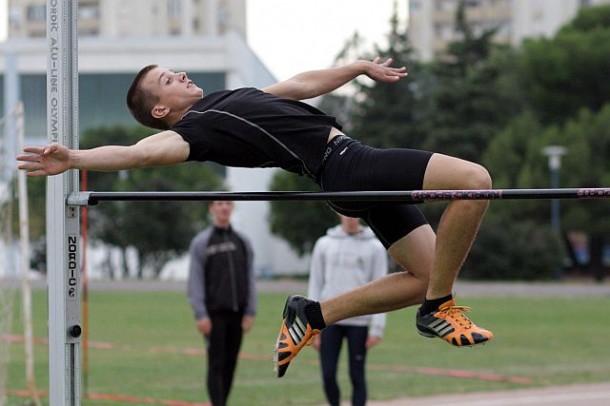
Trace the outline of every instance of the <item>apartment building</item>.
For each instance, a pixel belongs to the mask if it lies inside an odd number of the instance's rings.
[[[78,0],[79,37],[87,36],[111,38],[140,37],[214,35],[222,35],[232,30],[246,34],[246,23],[245,0]],[[36,38],[45,36],[46,0],[10,0],[8,14],[8,34],[10,38]]]
[[[153,63],[174,69],[187,71],[194,81],[203,85],[208,93],[218,90],[245,86],[264,87],[277,81],[249,47],[246,40],[246,0],[78,0],[79,123],[81,134],[88,128],[121,124],[136,125],[125,107],[125,93],[135,73],[145,65]],[[0,71],[3,77],[17,77],[16,81],[0,79],[0,109],[7,111],[17,98],[24,102],[27,120],[26,135],[28,142],[42,144],[46,139],[46,77],[47,55],[46,32],[46,0],[8,0],[8,39],[0,44]],[[252,236],[256,255],[255,265],[259,274],[287,274],[307,270],[306,260],[295,255],[285,242],[272,236],[267,223],[269,208],[268,202],[238,202],[234,220],[236,226]],[[267,190],[274,169],[226,168],[226,184],[233,190]],[[170,272],[177,278],[184,277],[187,266],[182,262],[170,266]]]
[[[481,32],[492,27],[498,30],[496,37],[498,41],[518,46],[524,38],[552,36],[564,24],[576,16],[581,7],[603,4],[610,4],[610,0],[465,0],[465,13],[467,21],[471,24],[475,32]],[[428,61],[441,54],[445,51],[447,43],[458,38],[455,28],[455,18],[458,5],[460,0],[410,0],[409,27],[410,38],[417,55],[422,61]]]

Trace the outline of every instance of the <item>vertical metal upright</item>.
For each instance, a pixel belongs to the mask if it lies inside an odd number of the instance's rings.
[[[0,176],[10,178],[14,172],[16,168],[14,157],[17,152],[15,137],[8,135],[17,133],[17,129],[15,109],[20,99],[20,76],[18,72],[18,58],[11,44],[8,49],[5,53],[5,64],[3,84],[4,84],[4,108],[3,115],[6,120],[4,131],[8,136],[4,137],[4,154],[1,158],[5,160],[3,166],[3,170],[7,172]]]
[[[47,272],[49,291],[49,393],[51,406],[80,406],[80,275],[79,207],[66,205],[66,197],[73,192],[78,192],[78,173],[68,170],[65,174],[49,177],[47,183]],[[78,148],[78,125],[77,0],[46,0],[47,26],[47,134],[49,142],[57,142],[72,148]]]

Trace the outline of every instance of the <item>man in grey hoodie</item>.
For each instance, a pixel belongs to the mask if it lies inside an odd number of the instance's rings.
[[[311,260],[308,295],[310,299],[320,301],[333,297],[353,289],[386,275],[388,268],[387,253],[370,228],[361,226],[359,219],[340,215],[341,224],[329,229],[326,235],[320,238],[315,244]],[[349,359],[349,374],[352,387],[352,406],[366,405],[367,395],[365,372],[365,364],[367,349],[378,343],[381,339],[386,319],[385,312],[377,314],[348,318],[326,328],[316,338],[313,344],[315,349],[319,349],[324,391],[330,406],[340,405],[341,396],[337,378],[337,367],[343,339],[347,340]]]

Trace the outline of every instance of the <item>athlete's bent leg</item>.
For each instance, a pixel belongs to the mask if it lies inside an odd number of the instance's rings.
[[[483,200],[456,200],[449,203],[441,218],[437,230],[437,241],[434,262],[427,291],[426,298],[431,299],[442,297],[452,293],[454,282],[471,247],[489,203]],[[428,190],[447,189],[457,190],[490,189],[492,185],[490,176],[486,169],[479,165],[470,162],[440,154],[434,154],[430,160],[425,174],[423,187]]]
[[[493,338],[493,333],[475,325],[464,314],[469,308],[455,305],[453,297],[453,287],[458,274],[469,252],[489,203],[488,201],[472,200],[457,200],[449,203],[439,222],[434,260],[424,303],[417,313],[416,324],[419,334],[428,337],[439,337],[456,346],[481,344]],[[491,179],[487,170],[479,165],[459,159],[435,153],[429,161],[424,178],[424,189],[454,189],[491,189]]]
[[[357,316],[391,311],[421,303],[424,298],[428,283],[428,277],[433,265],[435,245],[435,236],[431,227],[427,224],[417,228],[407,235],[390,246],[388,252],[406,272],[396,272],[375,280],[343,294],[320,302],[321,310],[325,323],[329,325],[344,319]]]
[[[291,296],[287,299],[283,314],[283,320],[277,340],[274,360],[278,378],[284,376],[290,363],[305,345],[309,344],[313,339],[325,326],[350,317],[389,311],[420,303],[424,298],[428,282],[428,275],[433,263],[435,239],[432,229],[427,224],[417,228],[391,246],[389,251],[408,272],[397,272],[375,280],[358,288],[320,303],[298,296]]]

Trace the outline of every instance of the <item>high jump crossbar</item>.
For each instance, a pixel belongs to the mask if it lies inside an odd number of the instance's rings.
[[[406,191],[370,191],[324,192],[280,191],[262,192],[221,192],[217,191],[183,192],[138,191],[116,192],[101,192],[91,191],[70,193],[67,198],[67,205],[72,206],[85,206],[94,205],[104,201],[204,201],[221,200],[244,201],[363,201],[398,202],[448,201],[453,200],[504,200],[527,199],[591,199],[610,198],[610,188],[556,188],[554,189],[494,189],[472,190],[428,190]]]

